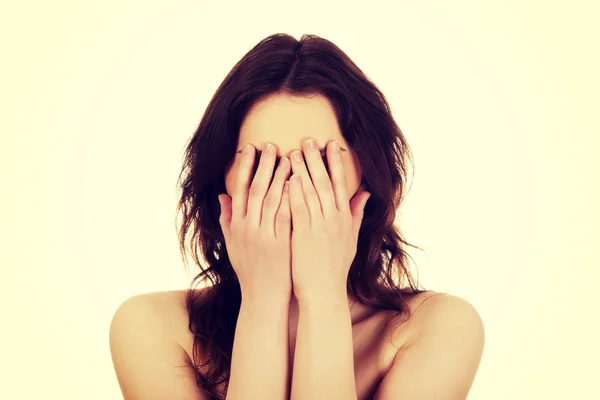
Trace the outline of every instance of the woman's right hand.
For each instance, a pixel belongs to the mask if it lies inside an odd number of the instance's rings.
[[[226,249],[240,285],[243,299],[270,298],[277,296],[291,298],[292,292],[291,263],[291,216],[289,202],[289,193],[286,188],[290,172],[290,162],[287,157],[282,156],[272,182],[273,170],[276,162],[277,150],[275,145],[266,142],[255,176],[252,180],[255,154],[255,147],[247,143],[242,152],[242,158],[237,171],[232,196],[221,193],[218,197],[221,208],[219,221],[225,238]]]

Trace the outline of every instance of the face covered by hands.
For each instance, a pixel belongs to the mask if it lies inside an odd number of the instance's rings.
[[[346,294],[346,283],[350,267],[357,251],[358,234],[364,213],[364,209],[371,193],[361,189],[350,199],[339,144],[335,141],[329,142],[326,149],[329,177],[314,137],[304,142],[302,151],[294,151],[291,158],[293,174],[289,184],[290,206],[293,226],[292,235],[292,277],[294,294],[300,300],[307,297],[326,296],[332,293]]]
[[[319,280],[335,270],[328,271],[324,268],[329,262],[321,258],[318,271],[300,271],[300,265],[311,263],[303,258],[316,250],[304,241],[300,241],[300,227],[307,226],[315,230],[318,224],[317,217],[325,219],[322,223],[327,230],[331,229],[333,213],[325,214],[333,208],[341,213],[345,208],[346,218],[351,219],[352,211],[347,211],[350,206],[364,207],[362,195],[368,195],[362,192],[361,182],[363,175],[359,160],[355,153],[349,148],[342,131],[332,103],[326,96],[319,94],[308,96],[294,96],[287,94],[273,94],[255,103],[248,111],[240,127],[235,156],[225,168],[225,181],[226,193],[230,196],[234,195],[240,168],[245,168],[242,148],[245,143],[253,144],[258,153],[249,172],[259,174],[259,161],[262,157],[259,149],[264,147],[264,143],[273,143],[277,148],[275,163],[269,162],[267,169],[278,170],[279,158],[289,158],[293,171],[301,177],[301,195],[296,197],[296,218],[291,221],[291,229],[298,234],[289,239],[289,247],[293,239],[296,246],[295,259],[297,265],[295,291],[296,296],[308,281],[307,287],[318,286]],[[352,262],[356,249],[349,249],[349,254],[340,255],[338,249],[332,257],[343,257],[347,260],[344,271],[330,280],[345,289],[347,273]],[[312,150],[302,144],[307,138],[307,131],[316,140],[320,148]],[[304,149],[306,161],[296,162],[292,160],[291,154],[299,148]],[[336,140],[341,146],[341,162],[333,151],[333,147],[326,147]],[[312,212],[317,198],[317,209],[321,212],[320,217]],[[346,185],[345,201],[340,198],[344,183]],[[271,186],[277,180],[271,178]],[[265,183],[269,186],[269,181],[266,177]],[[357,246],[356,242],[348,247]],[[268,272],[264,271],[265,276],[269,276]],[[342,240],[341,236],[335,240]],[[310,249],[305,251],[300,248]]]

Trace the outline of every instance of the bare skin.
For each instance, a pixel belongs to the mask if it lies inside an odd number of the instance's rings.
[[[399,319],[392,311],[371,309],[347,296],[351,319],[355,385],[358,398],[379,400],[391,398],[415,399],[428,398],[455,400],[465,398],[476,372],[483,347],[483,329],[479,317],[471,305],[457,297],[430,291],[406,299],[413,315],[407,322],[402,314]],[[114,367],[125,400],[192,399],[209,399],[195,383],[195,372],[191,366],[194,339],[188,328],[189,318],[185,304],[185,291],[167,291],[135,296],[125,301],[115,313],[110,330],[110,344]],[[289,156],[308,137],[315,138],[320,149],[335,139],[344,148],[342,156],[349,195],[354,195],[360,188],[362,173],[358,160],[340,132],[331,104],[322,96],[303,98],[284,96],[272,96],[253,106],[242,124],[237,149],[250,142],[258,150],[268,143],[275,145],[278,156]],[[292,370],[299,312],[297,300],[292,296],[288,312],[278,321],[277,336],[284,332],[286,317],[288,321],[290,364]],[[241,162],[241,154],[237,154],[224,173],[227,193],[231,196],[236,183],[237,170]],[[229,395],[242,399],[254,381],[245,379]],[[269,353],[265,359],[282,360],[279,353]],[[252,322],[265,321],[264,313],[254,311],[250,314],[263,316]],[[270,347],[266,345],[257,352],[264,355]],[[246,362],[258,359],[254,353]],[[288,347],[284,342],[279,349]],[[277,384],[279,393],[283,387]],[[259,348],[241,346],[246,349]]]
[[[349,304],[352,319],[356,386],[359,399],[370,399],[382,379],[391,367],[395,356],[414,341],[418,337],[419,327],[412,320],[402,323],[390,311],[371,309],[359,303]],[[195,395],[194,399],[202,399],[203,394],[193,387],[194,383],[193,379],[194,373],[191,363],[193,346],[193,337],[188,328],[188,315],[185,306],[185,290],[145,293],[131,299],[137,299],[137,303],[131,313],[152,313],[152,320],[159,320],[161,325],[165,330],[161,336],[161,345],[156,346],[156,354],[145,353],[129,356],[140,358],[140,364],[148,364],[156,356],[167,358],[173,371],[179,369],[178,376],[185,377],[186,381],[177,382]],[[290,362],[292,367],[298,315],[296,302],[292,301],[290,307],[289,333],[290,337]],[[409,306],[413,311],[425,300],[441,293],[435,292],[427,292],[413,296],[409,301]],[[172,345],[168,358],[163,346]],[[151,326],[143,334],[152,335]],[[224,394],[224,386],[220,385],[219,390]],[[122,388],[129,384],[123,381]],[[183,350],[180,352],[175,351],[176,347]],[[175,393],[182,392],[180,387]],[[166,383],[168,379],[161,379]],[[143,327],[139,326],[141,332]]]

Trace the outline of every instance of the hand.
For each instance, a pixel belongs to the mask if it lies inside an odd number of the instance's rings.
[[[243,299],[260,297],[269,300],[276,296],[291,297],[292,292],[291,271],[291,219],[289,201],[289,192],[283,189],[291,169],[288,157],[282,156],[271,184],[277,151],[274,145],[265,143],[258,168],[251,184],[255,154],[255,148],[249,144],[249,152],[242,151],[242,158],[237,173],[232,195],[220,194],[218,197],[221,208],[220,223],[225,239],[228,255],[239,281]]]
[[[346,294],[346,286],[349,269],[356,254],[358,235],[364,212],[364,208],[371,193],[361,190],[349,201],[347,183],[339,147],[332,142],[327,145],[326,152],[331,179],[329,178],[315,141],[308,141],[304,143],[303,149],[308,171],[303,160],[295,161],[293,154],[303,154],[299,151],[292,154],[292,165],[293,175],[290,184],[290,203],[293,227],[292,238],[292,277],[294,294],[298,300],[307,296],[326,295],[332,291]],[[294,182],[294,177],[298,177],[298,183]]]

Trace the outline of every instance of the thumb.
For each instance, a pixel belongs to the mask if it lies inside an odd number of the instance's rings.
[[[352,224],[355,237],[357,238],[364,215],[364,211],[367,202],[371,195],[372,194],[366,191],[362,191],[355,195],[350,202],[350,206],[352,217],[353,224]]]
[[[225,237],[228,238],[229,236],[231,219],[232,215],[231,201],[231,197],[226,194],[218,194],[218,199],[220,206],[220,211],[219,222],[223,231]]]

